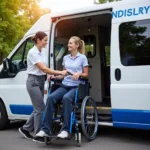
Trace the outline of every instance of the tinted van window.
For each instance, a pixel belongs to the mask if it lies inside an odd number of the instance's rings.
[[[122,23],[119,28],[119,37],[120,53],[121,63],[125,66],[131,66],[146,65],[150,65],[150,20],[142,20],[140,21],[129,22],[127,23]]]

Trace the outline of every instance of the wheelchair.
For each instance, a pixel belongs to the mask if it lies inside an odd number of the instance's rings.
[[[88,141],[94,140],[96,137],[98,129],[98,114],[95,101],[93,100],[91,96],[89,96],[89,83],[87,79],[81,78],[80,79],[86,84],[79,84],[79,85],[76,90],[75,97],[73,103],[73,108],[70,117],[70,131],[68,140],[70,140],[72,137],[72,132],[74,128],[75,134],[75,139],[77,143],[77,146],[81,146],[81,134],[79,126],[80,125],[82,132],[84,136],[87,140]],[[51,132],[52,135],[48,137],[44,137],[44,139],[46,144],[50,144],[52,139],[55,138],[57,138],[57,135],[61,130],[63,126],[63,118],[62,109],[61,111],[62,106],[61,102],[57,104],[56,105],[56,109],[53,115],[53,120]],[[56,90],[60,85],[62,81],[54,79],[50,81],[54,82],[51,85],[50,83],[49,94]]]

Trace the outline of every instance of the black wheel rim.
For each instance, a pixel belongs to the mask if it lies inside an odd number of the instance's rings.
[[[85,116],[83,116],[84,118],[84,129],[86,134],[86,138],[87,137],[90,139],[92,139],[96,136],[98,123],[97,118],[97,113],[96,106],[94,100],[90,97],[88,97],[85,103],[83,115]]]

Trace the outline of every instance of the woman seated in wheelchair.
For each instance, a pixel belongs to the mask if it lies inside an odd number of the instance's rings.
[[[62,139],[68,138],[69,134],[70,124],[70,117],[72,110],[72,103],[75,97],[75,93],[77,86],[84,81],[77,80],[80,78],[78,77],[88,78],[88,62],[86,56],[84,55],[85,51],[85,48],[84,41],[79,38],[80,37],[74,36],[69,39],[68,46],[68,51],[71,53],[63,57],[63,63],[64,69],[68,70],[72,75],[62,76],[51,76],[52,78],[59,79],[63,79],[61,84],[59,88],[49,95],[46,105],[42,121],[41,130],[36,134],[35,141],[43,142],[41,141],[42,137],[49,136],[51,132],[52,121],[53,117],[53,113],[55,109],[55,104],[56,104],[60,101],[62,102],[63,120],[63,127],[61,131],[57,136],[59,138],[64,138]]]

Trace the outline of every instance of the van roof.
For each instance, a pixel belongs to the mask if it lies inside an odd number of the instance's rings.
[[[71,10],[65,11],[63,11],[51,13],[51,17],[53,18],[58,17],[67,16],[71,15],[84,13],[89,12],[96,11],[102,9],[100,10],[104,9],[108,9],[112,8],[112,4],[108,3],[104,4],[93,4],[92,6],[88,6],[81,8]]]
[[[24,37],[27,36],[34,34],[38,31],[42,31],[45,32],[50,30],[50,26],[51,22],[50,19],[53,18],[66,16],[70,16],[71,15],[84,13],[89,12],[93,12],[91,11],[95,12],[95,11],[111,9],[114,7],[120,7],[120,5],[125,5],[126,2],[126,4],[133,3],[137,3],[137,1],[141,1],[142,0],[136,0],[131,2],[124,1],[120,1],[107,3],[101,4],[92,4],[94,5],[89,7],[89,6],[77,9],[70,10],[68,11],[64,11],[49,13],[44,15],[40,17],[38,21],[32,26],[24,36]],[[142,1],[147,1],[148,0],[144,0]]]
[[[81,8],[71,10],[65,11],[63,11],[51,13],[51,17],[53,18],[58,17],[66,16],[70,15],[83,13],[101,10],[112,9],[113,7],[117,7],[117,5],[125,5],[126,2],[126,4],[133,3],[137,3],[137,1],[142,1],[140,0],[136,0],[131,2],[127,1],[122,1],[112,2],[100,4],[93,4],[92,6],[88,6]]]

